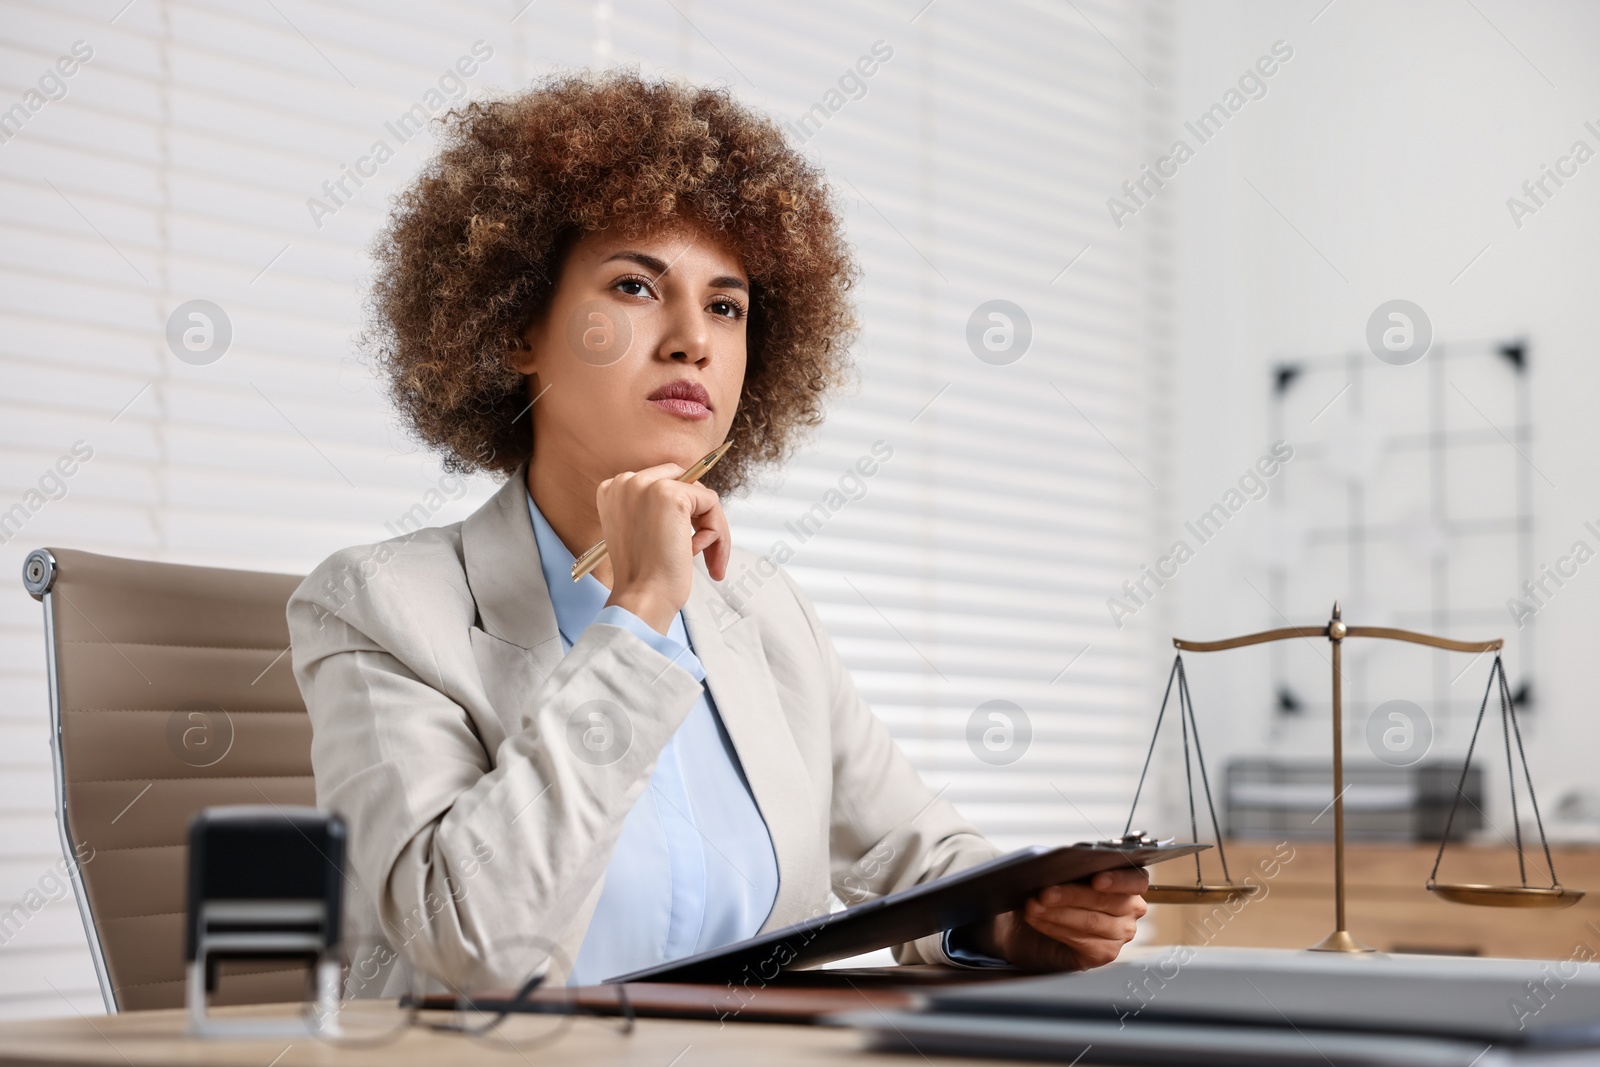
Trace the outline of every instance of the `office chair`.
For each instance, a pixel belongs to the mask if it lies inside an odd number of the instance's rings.
[[[185,987],[184,931],[188,822],[201,808],[224,804],[314,805],[315,801],[310,755],[311,727],[290,667],[285,604],[301,579],[295,576],[138,561],[64,549],[37,549],[24,560],[24,586],[44,607],[57,821],[102,995],[108,1012],[182,1007]],[[304,967],[266,962],[232,968],[216,1003],[288,1002],[304,999],[308,976]]]

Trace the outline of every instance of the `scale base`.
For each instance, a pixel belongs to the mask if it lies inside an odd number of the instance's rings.
[[[1331,952],[1338,952],[1356,954],[1377,952],[1374,948],[1361,942],[1347,931],[1342,929],[1335,931],[1317,945],[1309,947],[1308,951]]]

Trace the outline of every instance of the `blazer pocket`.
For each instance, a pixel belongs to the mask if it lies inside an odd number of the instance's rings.
[[[538,649],[529,649],[497,637],[478,627],[469,627],[469,638],[484,692],[501,724],[504,737],[519,731],[524,714],[532,697],[560,660],[559,638]]]

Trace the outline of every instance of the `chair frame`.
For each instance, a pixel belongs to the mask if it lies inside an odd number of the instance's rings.
[[[43,605],[45,634],[47,682],[49,692],[50,734],[54,783],[54,798],[59,840],[69,873],[100,991],[108,1014],[116,1014],[119,1010],[104,953],[92,912],[68,821],[66,794],[66,779],[61,739],[62,728],[54,600],[51,590],[57,574],[57,561],[47,549],[39,548],[29,553],[24,562],[23,579],[26,591]]]

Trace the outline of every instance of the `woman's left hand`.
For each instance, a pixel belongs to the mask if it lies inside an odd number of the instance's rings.
[[[1069,883],[1049,887],[1035,894],[1022,909],[995,917],[984,949],[1023,969],[1044,971],[1081,970],[1100,966],[1115,961],[1122,947],[1134,937],[1137,922],[1149,909],[1141,894],[1149,887],[1149,876],[1142,868],[1100,872],[1088,883]]]

